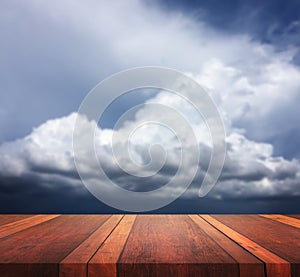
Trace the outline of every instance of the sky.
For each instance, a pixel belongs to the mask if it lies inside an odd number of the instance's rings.
[[[186,117],[196,136],[200,149],[199,171],[191,185],[181,197],[165,207],[151,212],[169,213],[300,213],[300,109],[300,2],[295,0],[283,1],[178,1],[138,1],[134,0],[118,1],[26,1],[2,0],[0,7],[0,213],[113,213],[124,212],[106,205],[93,196],[82,183],[76,170],[72,145],[72,135],[80,104],[89,91],[110,75],[129,68],[147,66],[162,66],[180,71],[199,83],[216,103],[225,126],[227,153],[223,171],[217,184],[204,198],[199,198],[197,192],[212,149],[207,128],[202,119],[192,108],[170,92],[161,90],[143,91],[133,91],[116,100],[107,110],[100,122],[96,133],[98,153],[110,178],[123,188],[135,191],[145,191],[157,188],[169,182],[178,167],[178,143],[170,133],[156,126],[150,126],[136,132],[132,139],[132,155],[143,166],[151,160],[154,164],[162,159],[162,151],[149,153],[149,145],[155,142],[161,144],[169,155],[163,168],[151,177],[142,179],[125,172],[114,163],[110,138],[117,133],[121,147],[127,143],[122,134],[150,117],[169,118],[167,113],[153,109],[152,103],[170,106]],[[112,130],[119,117],[128,109],[140,104],[138,110],[117,130]],[[82,156],[90,179],[97,173],[89,162],[87,154],[83,152]],[[93,123],[82,119],[82,132]],[[124,157],[125,167],[132,163]],[[109,193],[111,187],[101,183]],[[152,172],[140,169],[140,174]],[[183,172],[182,178],[189,172]]]

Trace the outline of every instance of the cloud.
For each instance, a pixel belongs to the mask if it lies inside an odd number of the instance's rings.
[[[37,128],[28,136],[13,142],[4,143],[0,147],[0,154],[2,158],[0,165],[1,180],[7,180],[6,186],[17,184],[17,180],[27,183],[33,182],[38,187],[50,188],[57,190],[68,187],[69,193],[75,193],[83,192],[83,186],[77,173],[74,162],[74,155],[72,147],[72,133],[77,115],[79,116],[82,139],[82,148],[77,156],[80,164],[84,166],[85,178],[93,180],[97,178],[97,185],[105,186],[108,191],[110,190],[109,184],[98,178],[97,172],[98,168],[91,161],[90,154],[85,151],[85,135],[87,128],[95,128],[95,123],[76,113],[69,114],[69,116],[48,121]],[[237,198],[265,198],[277,196],[299,196],[299,173],[300,165],[297,160],[288,161],[281,157],[274,157],[272,145],[264,143],[258,143],[247,139],[244,135],[232,132],[227,139],[228,151],[224,169],[220,181],[208,197],[220,199]],[[112,130],[98,128],[96,132],[96,153],[107,175],[116,183],[124,188],[136,191],[146,191],[155,189],[168,183],[175,174],[179,166],[178,162],[180,158],[178,150],[179,145],[174,134],[166,132],[162,126],[150,125],[150,128],[143,128],[134,134],[130,141],[133,146],[131,156],[120,156],[119,165],[113,155],[111,138],[114,134]],[[144,120],[149,120],[149,114],[155,112],[146,103],[131,121],[126,121],[122,128],[116,131],[118,140],[116,145],[122,147],[119,149],[127,149],[128,138],[125,134],[140,124]],[[200,169],[190,189],[183,196],[190,198],[197,198],[197,192],[203,178],[211,152],[211,145],[202,143],[205,137],[197,136],[201,151]],[[161,92],[147,103],[158,103],[177,107],[178,111],[188,117],[192,126],[198,121],[194,120],[190,109],[179,109],[177,103],[183,100],[167,92]],[[163,159],[166,153],[160,150],[148,152],[150,146],[157,143],[161,144],[167,152],[167,160]],[[189,172],[185,170],[182,175],[178,175],[179,184],[178,189]],[[157,173],[157,165],[161,164],[161,160],[166,162]],[[149,158],[155,168],[149,167],[143,167],[149,162]],[[188,155],[196,155],[193,151],[186,148]],[[155,110],[158,120],[162,116],[159,111]],[[148,176],[142,180],[139,176]],[[169,195],[175,191],[167,191]],[[124,173],[124,169],[130,173]],[[161,193],[158,197],[164,197]]]
[[[71,191],[82,192],[82,186],[74,165],[72,147],[72,133],[77,109],[86,92],[103,78],[119,70],[134,66],[157,65],[171,67],[185,72],[205,87],[220,109],[226,126],[228,151],[228,157],[219,183],[208,197],[216,198],[257,198],[299,195],[299,165],[300,149],[298,145],[300,130],[298,125],[299,111],[300,69],[293,63],[299,49],[291,42],[278,49],[277,45],[266,44],[256,40],[248,33],[230,34],[210,26],[203,20],[196,20],[178,12],[169,13],[140,1],[117,1],[109,4],[96,1],[54,1],[42,4],[37,1],[29,1],[25,5],[12,1],[1,3],[0,29],[2,34],[0,76],[0,122],[1,134],[0,157],[1,191],[17,184],[35,183],[37,187],[58,188],[66,185]],[[145,181],[147,188],[156,188],[169,181],[177,168],[178,143],[169,131],[151,126],[132,136],[131,153],[137,164],[144,165],[151,160],[149,145],[160,142],[168,149],[169,159],[156,176]],[[200,168],[205,170],[211,150],[209,134],[201,117],[189,106],[183,104],[181,100],[165,92],[161,92],[156,96],[148,99],[147,103],[160,103],[169,105],[185,115],[194,130],[201,151]],[[113,132],[108,129],[99,129],[97,133],[99,145],[97,149],[109,176],[125,187],[134,190],[143,190],[137,177],[124,174],[113,159],[110,141]],[[167,118],[167,114],[158,112],[146,105],[137,112],[134,118],[118,130],[119,144],[123,147],[127,142],[122,135],[129,128],[148,117]],[[201,169],[185,197],[195,197],[198,185],[204,176]],[[88,176],[94,177],[96,168],[90,162],[86,152],[82,157]],[[158,164],[165,153],[158,148],[153,148],[151,153],[154,164]],[[133,173],[138,174],[136,167],[126,157],[122,165]],[[86,128],[91,128],[94,123],[82,120],[83,141]],[[141,172],[148,174],[155,172],[155,168],[148,167]],[[32,126],[39,126],[31,132]]]
[[[265,198],[293,196],[299,196],[300,192],[300,173],[300,165],[298,160],[294,159],[290,161],[278,156],[273,156],[273,149],[272,145],[264,143],[259,143],[249,140],[242,135],[233,133],[228,138],[228,148],[227,159],[222,176],[212,195],[213,197],[223,199],[250,198]]]
[[[100,1],[52,1],[43,5],[37,1],[31,0],[24,5],[16,1],[6,1],[1,4],[0,15],[1,44],[0,87],[0,109],[6,112],[5,121],[0,121],[1,127],[0,141],[10,140],[29,134],[32,127],[40,125],[48,119],[64,116],[76,110],[85,94],[102,79],[117,71],[135,66],[154,65],[166,66],[195,74],[223,74],[216,68],[218,63],[225,69],[235,68],[237,76],[247,74],[236,86],[243,86],[246,82],[248,92],[254,78],[259,78],[266,68],[271,75],[276,69],[266,67],[277,61],[277,70],[288,70],[291,74],[294,45],[285,47],[281,53],[275,51],[273,47],[256,41],[246,32],[239,34],[230,34],[214,28],[201,19],[197,20],[179,12],[167,12],[154,5],[150,5],[142,1],[117,1],[108,4]],[[216,87],[219,95],[224,93],[224,87]],[[264,91],[270,88],[261,86],[260,90]],[[286,75],[295,82],[296,77]],[[228,72],[224,73],[228,81]],[[225,85],[231,88],[231,83]]]

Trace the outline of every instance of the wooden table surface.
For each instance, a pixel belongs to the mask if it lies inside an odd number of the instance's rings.
[[[0,215],[0,276],[34,277],[59,276],[63,277],[70,276],[135,276],[139,277],[148,276],[176,277],[181,276],[247,276],[251,277],[260,276],[300,276],[300,215],[295,215]]]

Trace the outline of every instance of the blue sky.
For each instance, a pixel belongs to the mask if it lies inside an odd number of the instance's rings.
[[[220,109],[225,125],[228,154],[223,173],[218,184],[206,198],[200,199],[195,195],[196,180],[182,197],[160,211],[170,212],[299,212],[300,184],[300,127],[298,121],[300,114],[300,6],[299,1],[119,1],[112,2],[90,1],[50,1],[42,3],[33,0],[24,2],[16,1],[0,1],[0,158],[0,207],[2,212],[112,212],[116,211],[101,203],[88,192],[79,179],[74,166],[72,150],[72,129],[77,110],[84,96],[103,79],[116,72],[138,66],[165,66],[182,71],[200,83],[208,92]],[[193,126],[202,133],[201,123],[173,97],[162,92],[145,95],[141,94],[128,94],[111,106],[100,125],[99,137],[102,147],[106,149],[111,127],[122,111],[137,104],[155,100],[161,103],[172,103],[190,118]],[[115,170],[108,157],[107,167],[112,177],[122,185],[137,188],[141,181]],[[150,187],[167,181],[173,169],[170,165],[155,178],[146,181]],[[132,121],[137,121],[147,117],[152,111],[144,107]],[[209,151],[209,143],[199,137],[199,143],[205,151]],[[146,133],[144,137],[152,136]]]

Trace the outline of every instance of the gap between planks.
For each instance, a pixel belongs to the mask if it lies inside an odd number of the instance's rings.
[[[59,266],[59,277],[72,277],[74,276],[79,277],[83,277],[87,276],[88,264],[89,262],[105,241],[111,234],[122,220],[125,215],[113,215],[106,220],[103,224],[75,249],[62,260]]]
[[[273,220],[287,225],[294,226],[292,227],[300,228],[300,220],[296,218],[293,218],[288,216],[276,214],[277,215],[260,214],[259,216]]]
[[[0,226],[0,238],[2,238],[13,234],[37,225],[55,218],[61,215],[56,214],[58,215],[37,215],[23,219],[13,222]]]
[[[123,250],[125,244],[130,233],[136,218],[136,215],[125,215],[120,222],[116,227],[112,233],[107,238],[102,245],[89,261],[88,266],[88,277],[96,277],[100,276],[113,277],[117,276],[117,264],[120,256]]]
[[[264,263],[239,245],[216,228],[210,224],[198,215],[188,215],[203,231],[226,251],[231,257],[238,262],[239,266],[239,277],[247,277],[264,276]]]
[[[266,264],[266,272],[268,277],[274,276],[291,277],[291,270],[290,263],[284,259],[276,255],[255,242],[222,223],[216,219],[209,215],[200,215],[200,217],[223,233],[225,235],[241,246],[249,252],[261,260]]]

